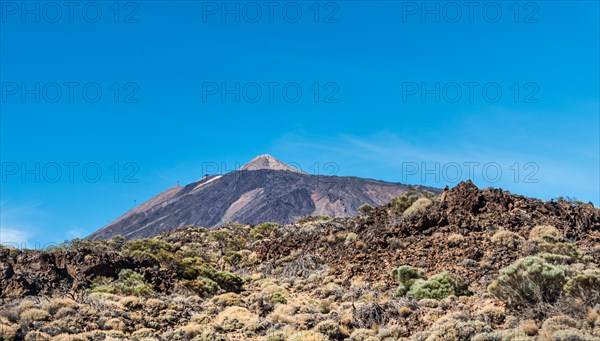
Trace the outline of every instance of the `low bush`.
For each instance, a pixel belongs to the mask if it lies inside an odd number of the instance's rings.
[[[395,209],[396,209],[401,213],[402,213],[407,209],[416,201],[417,201],[418,197],[414,192],[408,192],[403,194],[402,194],[391,199],[391,202]]]
[[[535,305],[541,302],[555,302],[561,294],[563,285],[567,282],[567,274],[562,268],[548,263],[542,258],[535,256],[531,256],[517,260],[511,265],[500,270],[500,273],[497,279],[489,285],[488,290],[490,293],[502,301],[508,306],[515,309]]]
[[[537,241],[556,242],[562,241],[563,237],[560,231],[556,227],[549,225],[538,225],[533,228],[530,232],[529,236],[529,240],[533,241]]]
[[[385,325],[388,321],[388,317],[385,308],[381,305],[375,302],[369,302],[361,305],[357,307],[353,313],[353,317],[352,324],[359,328],[371,328],[374,326],[380,326]]]
[[[374,207],[368,204],[364,204],[358,207],[358,211],[360,215],[366,215],[372,211],[373,211]]]
[[[581,258],[581,254],[573,244],[562,242],[551,243],[543,242],[538,245],[538,247],[541,252],[540,256],[550,263],[557,264],[569,264],[574,262]]]
[[[463,235],[459,234],[452,234],[448,236],[448,245],[451,247],[455,247],[460,245],[464,242],[465,238]]]
[[[235,274],[228,272],[220,271],[213,274],[211,278],[218,283],[219,287],[228,292],[235,292],[237,293],[241,291],[244,280],[239,276]]]
[[[400,283],[396,291],[397,295],[401,296],[406,294],[414,282],[418,279],[422,278],[424,274],[424,270],[419,268],[413,267],[408,265],[404,265],[397,268],[392,271],[392,277]]]
[[[121,255],[133,257],[143,255],[148,255],[160,261],[172,261],[175,256],[171,253],[175,250],[172,245],[164,241],[153,238],[146,238],[142,239],[139,239],[126,242],[121,249]]]
[[[45,310],[37,308],[30,308],[30,309],[23,311],[20,315],[20,319],[25,322],[40,321],[48,320],[51,316],[50,313]]]
[[[491,238],[492,243],[498,246],[506,247],[511,249],[515,249],[519,247],[524,243],[525,239],[517,234],[513,232],[505,230],[502,230],[495,233]]]
[[[404,216],[408,216],[417,213],[421,212],[425,212],[429,206],[430,207],[433,204],[432,200],[431,200],[427,198],[420,198],[417,200],[408,207],[403,213]]]
[[[428,280],[419,279],[415,280],[408,291],[407,296],[417,299],[422,299],[427,298],[441,300],[451,295],[456,295],[456,286],[454,278],[447,272],[443,272],[430,277]]]
[[[265,238],[271,235],[271,233],[280,226],[276,223],[272,222],[267,222],[256,226],[250,230],[251,235],[256,239],[260,239]]]
[[[203,296],[215,294],[219,292],[220,287],[216,282],[211,279],[204,277],[200,277],[192,280],[183,280],[181,283],[183,286],[199,295]]]
[[[215,326],[229,332],[236,330],[244,329],[249,330],[253,330],[256,326],[258,322],[258,316],[252,313],[248,309],[241,307],[234,306],[225,308],[222,312],[218,314],[213,322]]]
[[[350,232],[346,235],[345,240],[345,244],[349,244],[355,241],[357,238],[358,237],[356,233],[352,232]]]
[[[73,300],[69,298],[52,298],[52,299],[42,304],[42,308],[47,311],[52,315],[53,315],[58,312],[61,308],[73,308],[77,306],[78,304]]]
[[[567,281],[564,287],[564,291],[569,295],[580,299],[590,306],[595,306],[596,304],[600,304],[600,275],[596,274],[579,274]]]
[[[544,321],[540,330],[539,331],[539,339],[542,340],[583,340],[578,338],[570,339],[557,339],[555,333],[561,331],[573,329],[577,329],[578,325],[577,321],[567,316],[560,315],[558,316],[554,316],[549,318]]]
[[[95,281],[90,289],[91,292],[102,292],[114,294],[130,295],[141,296],[150,294],[153,291],[152,286],[146,283],[144,277],[140,274],[130,269],[124,269],[119,272],[117,281],[104,278],[99,278]]]
[[[269,299],[269,302],[275,304],[279,303],[284,304],[288,303],[284,295],[280,292],[274,292]]]
[[[298,218],[296,221],[297,224],[304,224],[312,222],[320,222],[327,221],[331,219],[331,217],[324,215],[317,215],[313,216],[309,216]]]
[[[430,334],[427,340],[470,340],[477,334],[490,331],[490,328],[484,322],[469,320],[468,317],[459,313],[455,313],[443,317],[436,321],[432,326],[430,330]]]

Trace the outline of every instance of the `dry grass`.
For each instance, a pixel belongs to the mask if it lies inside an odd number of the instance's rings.
[[[430,207],[433,203],[431,199],[425,198],[419,198],[408,208],[403,212],[403,216],[407,216],[421,212],[425,212],[429,206]]]
[[[506,247],[511,249],[515,249],[519,247],[524,243],[525,239],[517,234],[513,232],[505,230],[502,230],[495,233],[491,238],[491,242],[496,245]]]
[[[454,247],[459,246],[465,241],[465,237],[463,235],[459,234],[452,234],[448,236],[448,244],[450,247]]]
[[[549,225],[537,225],[530,231],[529,238],[530,241],[545,241],[554,242],[561,241],[563,238],[562,234],[556,227]]]
[[[20,313],[20,319],[25,322],[42,321],[49,320],[51,316],[47,311],[42,309],[36,308],[30,308]]]
[[[104,323],[104,329],[109,330],[125,331],[125,323],[121,320],[117,318],[111,318]]]
[[[246,308],[233,306],[225,308],[221,313],[219,313],[213,321],[214,325],[228,331],[231,331],[241,329],[251,329],[257,325],[258,321],[258,316],[252,313]]]
[[[61,308],[70,308],[74,309],[78,306],[77,302],[70,298],[52,298],[51,300],[46,302],[42,303],[41,308],[45,310],[51,314],[52,315],[56,314]]]

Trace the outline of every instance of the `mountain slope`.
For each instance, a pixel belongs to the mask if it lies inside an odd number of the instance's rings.
[[[217,176],[208,176],[184,187],[173,187],[130,211],[112,223],[89,236],[88,239],[105,239],[120,234],[128,239],[148,237],[176,228],[189,225],[212,227],[231,221],[254,224],[270,221],[284,224],[293,222],[296,218],[309,215],[325,215],[339,217],[356,216],[358,207],[365,203],[375,206],[387,203],[392,198],[411,189],[410,186],[354,177],[318,176],[307,174],[268,155],[262,155],[254,159],[237,171]],[[439,190],[429,188],[433,193]]]

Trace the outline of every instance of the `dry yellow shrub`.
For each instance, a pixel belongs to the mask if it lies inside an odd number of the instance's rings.
[[[73,299],[67,298],[53,298],[49,301],[45,302],[42,304],[42,308],[47,311],[52,315],[53,315],[58,312],[61,308],[74,308],[78,306],[77,301],[76,303]]]
[[[491,238],[491,242],[496,245],[511,248],[516,248],[524,243],[524,238],[513,232],[506,230],[502,230],[495,233]]]
[[[519,329],[524,333],[528,335],[529,336],[533,336],[537,334],[538,332],[538,326],[535,320],[526,320],[521,323],[521,324]]]
[[[117,318],[111,318],[104,323],[104,329],[111,330],[123,331],[125,328],[125,323],[119,319]]]
[[[530,241],[544,241],[553,242],[562,241],[563,237],[560,231],[556,227],[549,225],[537,225],[530,231],[529,238]]]
[[[461,245],[464,242],[465,238],[463,235],[454,233],[455,234],[450,234],[447,241],[448,241],[449,246],[453,247]]]
[[[433,202],[430,199],[426,198],[419,198],[408,208],[403,212],[403,216],[408,216],[415,213],[420,212],[425,212],[427,208],[431,206]]]
[[[231,331],[241,329],[252,329],[258,322],[258,316],[252,313],[248,309],[241,307],[233,306],[225,308],[221,313],[219,313],[216,317],[213,322],[213,324],[222,328],[227,331]]]
[[[25,322],[40,321],[47,320],[51,317],[49,313],[45,310],[37,308],[30,308],[30,309],[23,311],[20,315],[20,319]]]
[[[51,336],[45,333],[38,331],[32,331],[27,333],[24,339],[26,341],[47,341],[51,340]]]

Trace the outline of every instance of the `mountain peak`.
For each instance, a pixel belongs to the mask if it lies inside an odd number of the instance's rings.
[[[247,170],[249,171],[266,169],[275,170],[292,171],[290,172],[303,173],[304,175],[304,172],[277,159],[272,156],[267,154],[263,154],[256,157],[239,169],[242,170]]]

